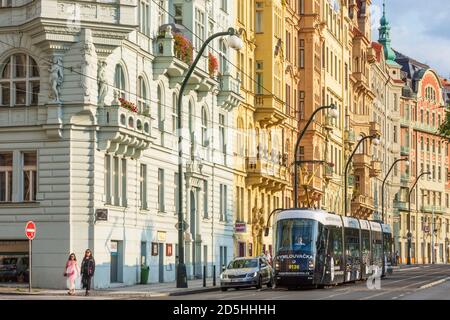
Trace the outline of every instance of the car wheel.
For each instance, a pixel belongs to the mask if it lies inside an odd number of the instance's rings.
[[[221,291],[226,292],[228,289],[229,288],[221,287]]]
[[[262,278],[263,277],[259,276],[258,283],[256,287],[257,289],[261,289],[262,287]]]

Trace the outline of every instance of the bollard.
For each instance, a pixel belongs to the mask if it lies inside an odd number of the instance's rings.
[[[216,286],[216,267],[217,266],[213,265],[213,286]]]
[[[206,287],[206,265],[204,265],[203,268],[203,287]]]

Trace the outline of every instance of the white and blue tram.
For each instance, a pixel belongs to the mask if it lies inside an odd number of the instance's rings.
[[[299,287],[308,286],[319,287],[357,281],[364,280],[377,273],[382,276],[392,272],[392,235],[390,227],[379,222],[363,220],[328,213],[322,210],[306,209],[289,209],[278,211],[273,220],[273,245],[275,249],[273,263],[275,284],[280,287]]]

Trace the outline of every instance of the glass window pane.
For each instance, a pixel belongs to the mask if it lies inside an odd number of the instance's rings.
[[[24,155],[24,166],[36,166],[36,152],[25,152]]]
[[[12,153],[0,153],[0,167],[12,167]]]
[[[38,103],[38,98],[40,91],[40,83],[38,82],[32,82],[30,83],[31,91],[30,104],[33,105],[37,105]]]
[[[27,57],[25,54],[17,54],[15,55],[14,56],[14,77],[17,78],[22,78],[26,77],[26,73]]]
[[[24,82],[18,82],[14,84],[15,88],[15,104],[18,105],[25,105],[26,103],[26,83]]]
[[[38,66],[34,60],[35,59],[29,58],[30,62],[30,67],[29,71],[30,77],[39,77],[39,70]]]
[[[2,71],[1,75],[2,79],[9,79],[11,76],[11,65],[10,58],[8,58],[8,59],[5,63],[1,65]]]
[[[8,83],[2,83],[4,84],[0,84],[1,90],[1,105],[9,106],[10,104],[10,84]]]

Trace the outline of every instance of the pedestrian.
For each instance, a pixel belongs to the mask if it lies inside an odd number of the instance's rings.
[[[92,255],[91,249],[87,249],[81,265],[81,270],[83,289],[87,289],[85,295],[88,296],[91,288],[91,280],[94,275],[95,271],[95,261]]]
[[[399,252],[397,251],[396,251],[396,264],[398,267],[400,258],[399,256]]]
[[[75,293],[75,282],[78,277],[79,277],[80,271],[78,266],[76,257],[74,253],[70,253],[68,260],[66,263],[65,269],[64,276],[67,277],[67,286],[69,290],[68,293],[70,295],[74,295]]]
[[[268,261],[271,266],[272,264],[272,259],[271,255],[269,251],[266,251],[266,252],[265,256],[267,261]]]

